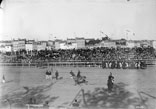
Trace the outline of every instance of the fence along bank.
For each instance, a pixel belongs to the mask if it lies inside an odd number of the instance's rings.
[[[55,61],[51,62],[47,61],[42,61],[36,62],[30,63],[32,62],[26,63],[20,63],[22,62],[16,63],[18,62],[14,63],[0,63],[0,66],[25,66],[34,67],[32,66],[36,67],[40,67],[44,66],[44,67],[48,66],[52,66],[69,67],[101,67],[105,69],[105,68],[114,69],[143,69],[147,68],[148,65],[155,65],[156,61],[156,60],[105,60],[101,61]]]
[[[120,69],[143,69],[147,68],[147,64],[146,61],[140,60],[128,60],[124,61],[126,60],[122,61],[118,60],[120,61],[103,61],[102,64],[102,68],[108,68],[115,69],[113,68]]]

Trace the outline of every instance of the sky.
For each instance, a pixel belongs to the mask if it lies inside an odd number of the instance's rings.
[[[22,38],[32,39],[39,40],[48,40],[72,38],[76,37],[95,38],[99,38],[104,37],[107,35],[113,39],[118,39],[122,38],[134,40],[143,40],[145,39],[156,40],[156,20],[155,22],[156,16],[156,0],[130,0],[129,2],[126,0],[3,0],[0,11],[0,39],[3,40]]]

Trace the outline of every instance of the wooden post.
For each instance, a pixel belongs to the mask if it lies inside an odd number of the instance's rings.
[[[72,105],[74,101],[80,93],[82,90],[82,88],[76,95],[72,101],[69,106],[71,106]]]
[[[85,100],[85,98],[84,89],[81,89],[82,93],[83,101],[84,105],[87,106],[87,104]]]

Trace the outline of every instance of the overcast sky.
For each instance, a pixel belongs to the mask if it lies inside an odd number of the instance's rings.
[[[54,39],[54,37],[62,39],[77,37],[82,37],[89,38],[93,37],[98,38],[105,36],[106,33],[109,37],[116,39],[122,38],[135,39],[156,39],[156,0],[131,0],[128,2],[125,0],[5,0],[2,4],[2,8],[0,11],[0,17],[1,29],[0,31],[1,39],[22,38],[43,40]],[[101,30],[104,34],[100,33]]]

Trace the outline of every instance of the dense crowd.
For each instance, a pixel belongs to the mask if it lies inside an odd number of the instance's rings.
[[[141,59],[155,59],[156,56],[155,51],[152,47],[142,48],[143,47],[133,48],[107,48],[103,47],[101,48],[85,49],[81,49],[63,50],[62,49],[56,50],[48,50],[34,51],[27,53],[29,52],[23,51],[25,50],[16,53],[16,55],[10,55],[10,57],[14,57],[10,59],[9,62],[28,62],[45,61],[94,61],[111,60],[127,60],[136,59],[134,60]],[[4,63],[6,59],[8,61],[9,57],[8,59],[9,56],[5,54],[5,58],[3,55],[3,61]]]

